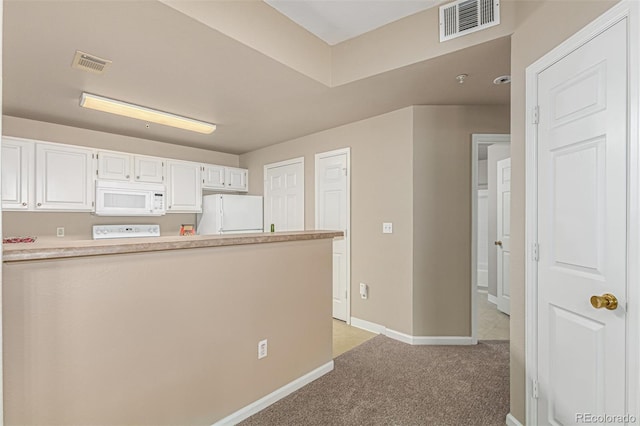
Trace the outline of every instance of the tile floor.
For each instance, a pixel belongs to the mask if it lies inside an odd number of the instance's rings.
[[[478,340],[509,340],[509,316],[497,310],[496,304],[488,302],[487,291],[479,290],[476,298],[478,319]]]
[[[509,340],[509,316],[497,310],[496,306],[488,301],[487,292],[479,290],[476,298],[478,319],[478,340]],[[348,325],[342,321],[333,319],[333,356],[334,358],[376,336],[376,334]]]
[[[349,325],[342,321],[334,319],[333,322],[333,356],[334,358],[341,354],[358,346],[368,340],[378,335]]]

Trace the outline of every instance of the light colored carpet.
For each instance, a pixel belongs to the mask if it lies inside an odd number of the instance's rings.
[[[335,370],[320,378],[241,423],[246,426],[257,425],[283,426],[292,425],[404,425],[408,426],[427,425],[441,426],[454,425],[504,425],[509,408],[509,343],[505,341],[485,341],[473,346],[411,346],[380,335],[335,358]]]

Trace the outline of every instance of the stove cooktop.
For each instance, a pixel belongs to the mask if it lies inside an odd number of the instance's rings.
[[[93,225],[93,239],[107,239],[122,238],[145,237],[160,237],[160,226],[157,224],[142,224],[128,225]]]

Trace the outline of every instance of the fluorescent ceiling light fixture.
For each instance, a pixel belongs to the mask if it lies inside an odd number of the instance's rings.
[[[83,92],[81,97],[80,104],[81,107],[87,108],[146,121],[205,134],[210,134],[216,129],[216,125],[209,123],[153,109],[128,103]]]

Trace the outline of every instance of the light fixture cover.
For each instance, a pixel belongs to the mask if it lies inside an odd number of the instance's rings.
[[[210,134],[216,129],[216,125],[209,123],[141,106],[83,92],[80,101],[80,106],[83,107],[146,121],[205,134]]]

